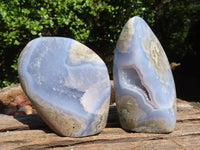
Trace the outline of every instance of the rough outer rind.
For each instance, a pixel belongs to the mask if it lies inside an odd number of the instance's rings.
[[[173,131],[174,130],[174,126],[170,125],[169,119],[168,121],[167,118],[152,118],[148,120],[142,120],[141,118],[145,117],[147,116],[147,112],[146,112],[139,107],[137,100],[132,97],[133,96],[126,95],[124,96],[122,96],[117,102],[117,108],[119,116],[119,119],[122,126],[122,128],[133,131],[138,132],[158,133],[169,133]]]

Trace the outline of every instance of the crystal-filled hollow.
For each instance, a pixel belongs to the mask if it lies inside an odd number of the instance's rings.
[[[159,41],[155,35],[145,21],[141,17],[136,16],[128,20],[123,29],[117,42],[116,49],[115,49],[113,70],[115,87],[117,108],[121,125],[125,129],[137,132],[143,132],[166,133],[172,132],[175,126],[176,120],[176,94],[174,80],[167,57]]]
[[[18,72],[23,89],[28,97],[29,97],[34,106],[41,117],[47,124],[52,129],[58,134],[63,136],[78,137],[88,136],[96,134],[102,131],[106,125],[110,99],[110,81],[106,65],[99,56],[86,46],[70,38],[58,37],[44,37],[35,39],[28,43],[20,55],[18,65]]]

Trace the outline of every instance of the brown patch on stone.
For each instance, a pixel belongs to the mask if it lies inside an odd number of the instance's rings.
[[[35,102],[33,103],[36,108],[38,108],[37,110],[40,116],[45,122],[48,126],[58,134],[64,136],[74,137],[78,137],[81,136],[80,134],[83,124],[81,124],[79,119],[74,119],[72,115],[71,117],[69,113],[68,115],[66,114],[61,112],[61,110],[56,110],[55,108],[51,108],[54,107],[48,104],[39,104]],[[47,116],[49,117],[46,117]]]
[[[134,128],[138,126],[138,121],[141,116],[146,116],[146,113],[142,110],[140,109],[138,105],[137,100],[132,97],[128,95],[126,95],[117,100],[117,110],[119,115],[119,119],[122,127],[125,129],[134,131]]]
[[[72,63],[76,61],[79,61],[81,59],[90,60],[94,60],[94,62],[101,62],[102,64],[102,61],[100,57],[93,51],[86,46],[80,43],[76,42],[72,43],[72,46],[70,52],[70,56]]]
[[[143,40],[143,44],[145,48],[144,49],[146,53],[148,58],[149,58],[150,62],[154,67],[156,72],[159,77],[161,82],[165,84],[167,84],[170,77],[169,74],[170,68],[168,60],[161,45],[158,40],[153,34],[154,33],[149,33],[151,36],[151,41],[146,41],[148,40],[144,38]]]
[[[133,33],[134,35],[134,30],[132,26],[133,26],[134,20],[134,18],[129,19],[128,21],[123,28],[120,34],[119,38],[117,42],[117,46],[118,50],[122,53],[127,53],[128,51],[129,46],[130,48],[130,42],[132,38]]]
[[[123,128],[132,131],[140,132],[157,133],[168,133],[173,131],[174,127],[170,126],[165,119],[161,118],[157,118],[144,121],[139,121],[140,117],[145,116],[146,116],[146,112],[145,112],[141,109],[140,109],[136,100],[130,96],[126,95],[128,96],[125,96],[121,97],[121,99],[117,101],[117,108],[121,125]]]
[[[92,129],[92,134],[95,134],[101,132],[105,127],[107,122],[109,107],[109,102],[110,96],[106,101],[104,105],[103,104],[97,115],[93,124]]]

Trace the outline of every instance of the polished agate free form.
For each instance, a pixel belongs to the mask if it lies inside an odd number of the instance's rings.
[[[118,40],[117,45],[115,50],[114,61],[114,79],[116,96],[117,108],[121,125],[125,129],[138,132],[144,132],[165,133],[172,132],[175,126],[176,120],[176,96],[174,80],[172,74],[168,60],[166,55],[159,41],[155,35],[145,21],[141,18],[136,16],[128,20],[123,29]]]
[[[23,50],[19,58],[18,71],[22,87],[41,117],[47,124],[52,129],[58,134],[63,136],[80,137],[92,135],[96,134],[102,131],[106,125],[108,113],[110,97],[110,81],[106,65],[104,63],[99,56],[86,46],[70,38],[54,37],[44,37],[35,39],[28,43],[26,47]]]

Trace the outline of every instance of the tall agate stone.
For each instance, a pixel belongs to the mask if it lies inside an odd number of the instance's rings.
[[[104,63],[97,54],[95,54],[92,50],[80,43],[72,39],[57,37],[44,37],[35,39],[28,43],[22,52],[19,58],[18,71],[22,86],[25,92],[37,110],[42,119],[57,133],[63,136],[79,137],[93,135],[102,131],[106,124],[109,106],[110,90],[110,82],[107,69]]]
[[[172,132],[175,126],[176,120],[176,95],[174,82],[169,63],[164,51],[160,43],[150,28],[142,18],[138,17],[133,17],[127,22],[122,31],[118,40],[115,52],[114,61],[114,76],[116,95],[117,108],[121,125],[125,129],[138,132],[143,132],[166,133]]]

